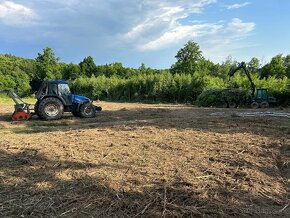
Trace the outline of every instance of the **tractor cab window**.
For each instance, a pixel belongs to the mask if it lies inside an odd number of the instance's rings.
[[[64,99],[67,104],[71,104],[72,102],[72,97],[70,89],[68,85],[69,84],[59,84],[58,87],[60,96]]]
[[[57,84],[49,84],[48,93],[50,95],[57,95],[58,93],[58,89]]]
[[[49,92],[48,91],[47,83],[42,83],[39,89],[36,94],[37,98],[37,99],[44,95],[45,95]]]
[[[257,99],[267,99],[268,94],[267,91],[268,90],[262,89],[257,89]]]
[[[262,97],[262,90],[257,90],[257,99],[261,99]]]

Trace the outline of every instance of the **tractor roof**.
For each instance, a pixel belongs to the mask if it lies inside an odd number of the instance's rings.
[[[68,84],[68,82],[64,80],[49,80],[45,82],[48,82],[46,83],[55,84]]]

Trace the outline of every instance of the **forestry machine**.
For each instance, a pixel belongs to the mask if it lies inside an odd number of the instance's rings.
[[[250,82],[251,86],[251,107],[255,109],[260,107],[263,108],[267,108],[269,107],[269,103],[276,103],[276,98],[272,97],[270,97],[268,93],[268,89],[264,88],[258,88],[256,89],[255,85],[247,68],[245,62],[241,62],[238,66],[239,67],[234,68],[228,73],[229,77],[229,79],[235,75],[235,73],[241,69],[243,69],[247,77]]]

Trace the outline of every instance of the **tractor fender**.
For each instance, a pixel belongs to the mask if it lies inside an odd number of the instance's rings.
[[[64,106],[66,105],[66,104],[63,98],[60,97],[56,95],[46,95],[41,98],[37,100],[39,102],[47,98],[53,97],[51,98],[56,98],[61,101]]]
[[[79,101],[81,102],[77,102],[73,103],[73,111],[79,112],[77,111],[79,111],[81,106],[84,104],[88,103],[92,104],[94,102],[90,101]]]

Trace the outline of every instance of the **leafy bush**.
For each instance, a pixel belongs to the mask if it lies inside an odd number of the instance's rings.
[[[217,107],[222,107],[229,106],[226,104],[230,104],[232,101],[237,106],[241,105],[239,106],[245,105],[249,103],[251,98],[250,93],[244,90],[240,90],[222,89],[209,89],[204,91],[199,95],[197,99],[196,104],[201,107],[208,107],[212,106]]]
[[[193,102],[202,91],[203,86],[203,82],[199,79],[191,75],[179,74],[173,75],[167,72],[164,72],[160,74],[137,75],[127,79],[122,79],[115,76],[109,78],[104,76],[93,77],[80,77],[72,82],[72,88],[77,93],[96,98],[121,101],[148,101],[171,102]]]
[[[210,89],[203,91],[198,97],[196,103],[198,106],[203,107],[217,106],[221,106],[224,105],[224,101],[223,99],[224,93],[223,95],[224,91],[223,89]]]

